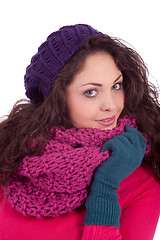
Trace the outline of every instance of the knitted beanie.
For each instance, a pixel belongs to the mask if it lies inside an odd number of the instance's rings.
[[[82,24],[76,24],[78,25],[65,26],[61,28],[57,31],[50,34],[45,42],[38,48],[38,52],[32,57],[30,65],[27,67],[26,72],[24,79],[24,83],[26,91],[26,95],[30,100],[33,104],[41,102],[46,98],[48,94],[56,75],[64,65],[73,55],[78,50],[79,50],[81,45],[84,40],[91,36],[101,34],[101,33],[88,25]]]

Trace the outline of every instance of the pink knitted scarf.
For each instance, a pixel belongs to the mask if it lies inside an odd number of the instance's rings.
[[[129,116],[125,116],[119,120],[117,127],[111,130],[104,130],[88,128],[89,129],[65,129],[61,127],[53,127],[49,135],[48,143],[40,156],[28,156],[24,158],[20,167],[16,170],[7,187],[5,194],[13,207],[25,215],[40,217],[55,217],[72,211],[82,205],[86,200],[88,191],[87,190],[91,183],[92,176],[95,169],[109,157],[109,152],[99,152],[105,142],[114,136],[124,132],[124,126],[129,125],[137,129],[136,120]],[[149,151],[149,145],[147,145],[146,154],[147,155]]]

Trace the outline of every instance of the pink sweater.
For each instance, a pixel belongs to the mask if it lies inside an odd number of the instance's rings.
[[[120,183],[120,188],[117,192],[119,196],[119,201],[122,212],[120,222],[120,228],[104,226],[84,226],[85,211],[85,207],[81,207],[71,213],[69,213],[57,218],[45,218],[39,219],[32,217],[25,216],[12,208],[9,202],[4,197],[2,192],[0,196],[0,240],[105,240],[112,239],[117,240],[121,239],[132,240],[152,240],[154,235],[160,212],[160,185],[157,181],[153,173],[148,165],[144,164],[141,166]]]

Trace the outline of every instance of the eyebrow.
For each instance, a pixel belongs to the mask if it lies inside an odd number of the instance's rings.
[[[96,83],[87,83],[80,86],[82,87],[88,85],[101,86],[102,86],[102,84]],[[122,73],[113,83],[113,84],[119,80],[122,76]]]

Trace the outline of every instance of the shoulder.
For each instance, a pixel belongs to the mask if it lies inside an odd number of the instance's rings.
[[[149,187],[153,189],[157,189],[157,193],[159,193],[160,195],[160,181],[156,175],[151,168],[149,164],[145,163],[142,163],[140,167],[135,170],[130,176],[130,177],[127,179],[135,182],[135,184],[139,184],[139,187],[144,186]]]
[[[131,174],[120,183],[120,189],[116,192],[119,194],[119,198],[122,209],[126,203],[129,203],[134,202],[138,200],[140,201],[141,200],[145,202],[145,201],[149,203],[149,202],[156,205],[159,210],[160,210],[160,182],[155,174],[147,163],[144,163],[139,167]]]
[[[143,184],[149,186],[147,185],[151,185],[156,188],[160,191],[160,180],[158,180],[158,178],[151,168],[147,163],[142,163],[140,167],[139,167],[131,174],[125,179],[121,182],[121,186],[123,187],[123,186],[131,184],[131,185],[136,187],[138,184],[138,186]]]
[[[0,186],[0,202],[3,200],[4,196],[3,190],[1,184]]]

